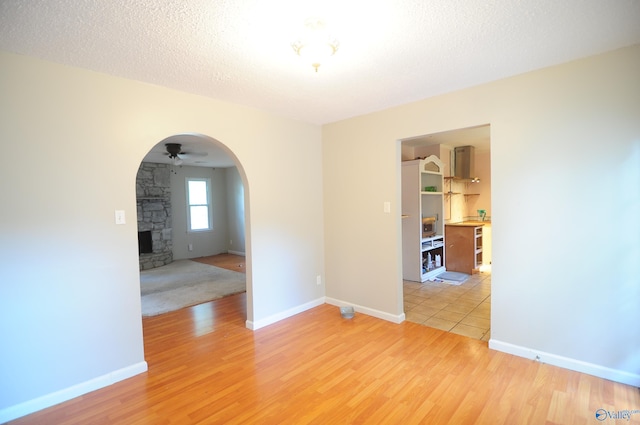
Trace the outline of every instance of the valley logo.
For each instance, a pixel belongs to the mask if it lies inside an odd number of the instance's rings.
[[[608,419],[612,419],[617,420],[619,419],[629,421],[631,420],[632,415],[636,414],[640,414],[640,410],[629,410],[609,411],[601,408],[595,411],[595,416],[598,421],[604,421]]]

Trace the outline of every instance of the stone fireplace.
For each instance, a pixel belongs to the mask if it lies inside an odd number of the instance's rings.
[[[137,224],[139,235],[139,264],[140,270],[144,270],[162,266],[171,263],[173,258],[171,210],[170,166],[166,164],[150,163],[142,163],[139,168],[136,181],[137,215]],[[149,233],[143,234],[150,231],[151,247],[150,252],[142,252],[149,251],[148,246],[142,249],[148,240]]]

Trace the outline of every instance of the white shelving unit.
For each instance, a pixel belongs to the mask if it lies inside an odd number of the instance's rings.
[[[474,230],[474,269],[479,270],[483,263],[483,227],[475,227]]]
[[[444,226],[444,195],[443,164],[438,157],[432,155],[424,159],[402,162],[402,189],[403,273],[403,279],[419,282],[424,282],[435,277],[445,271]],[[433,234],[423,234],[423,221],[424,217],[436,217],[433,226]]]

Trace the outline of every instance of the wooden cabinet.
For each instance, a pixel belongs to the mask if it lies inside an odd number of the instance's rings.
[[[422,160],[406,161],[402,163],[402,213],[403,279],[412,281],[421,282],[434,278],[445,271],[444,232],[443,220],[444,214],[442,162],[434,155]]]
[[[449,224],[445,225],[446,254],[446,270],[470,274],[477,272],[482,264],[482,225],[468,224],[460,223],[458,224]]]

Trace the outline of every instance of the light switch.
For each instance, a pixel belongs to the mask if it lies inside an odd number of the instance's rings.
[[[123,210],[116,210],[115,213],[115,223],[118,224],[126,224],[125,213],[125,211]]]
[[[384,213],[390,213],[390,208],[391,210],[390,203],[389,201],[385,201],[384,204]]]

